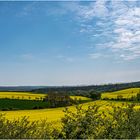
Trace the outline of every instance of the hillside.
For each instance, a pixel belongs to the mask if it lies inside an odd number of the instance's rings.
[[[71,86],[55,87],[48,87],[42,88],[44,87],[37,89],[33,89],[32,92],[41,93],[47,93],[49,91],[64,91],[71,95],[79,95],[77,94],[82,95],[80,94],[87,96],[85,95],[90,94],[87,92],[92,90],[94,92],[98,93],[107,92],[111,92],[124,89],[131,88],[140,88],[140,80],[139,82],[123,83],[109,84],[101,85],[97,85],[81,86]]]
[[[132,97],[132,96],[136,96],[139,92],[140,94],[140,88],[128,88],[130,89],[121,90],[114,92],[110,92],[102,93],[101,98],[104,99],[106,98],[111,99],[115,99],[119,96],[122,96],[122,98],[127,98],[128,99]]]
[[[42,100],[48,95],[46,94],[34,94],[27,92],[0,92],[0,110],[6,111],[13,110],[25,110],[38,109],[51,108],[52,106],[53,105],[49,102],[45,101]],[[81,103],[88,102],[92,100],[93,99],[85,97],[79,96],[70,96],[71,99],[73,99],[73,101]],[[67,105],[61,104],[60,106],[60,104],[55,107],[58,107],[63,106],[63,107]]]
[[[108,84],[100,85],[93,85],[77,86],[11,86],[13,87],[7,86],[0,86],[0,91],[24,91],[28,92],[26,91],[41,93],[47,93],[49,91],[66,91],[70,93],[68,94],[73,94],[70,92],[75,91],[80,91],[78,90],[85,91],[94,90],[96,92],[110,92],[124,89],[131,88],[140,88],[140,81],[137,82],[123,83]]]
[[[12,120],[17,118],[21,118],[23,116],[29,116],[29,119],[32,121],[36,120],[47,119],[47,121],[52,122],[54,121],[60,123],[61,118],[64,116],[64,112],[62,111],[66,108],[64,107],[60,107],[58,108],[43,109],[31,110],[26,110],[10,111],[0,111],[0,113],[4,113],[5,114],[7,119]],[[121,102],[105,101],[99,100],[97,101],[92,101],[87,103],[83,103],[82,106],[85,110],[86,109],[90,106],[92,105],[96,105],[100,106],[102,111],[105,111],[110,110],[111,106],[112,105],[119,106],[119,107],[123,105],[121,104],[125,104]],[[69,106],[71,107],[67,107],[73,111],[75,110],[75,106]],[[136,108],[140,108],[140,106],[137,102],[136,107]]]
[[[39,100],[46,96],[46,94],[33,94],[29,92],[0,92],[0,98],[16,99],[20,99],[33,100]]]

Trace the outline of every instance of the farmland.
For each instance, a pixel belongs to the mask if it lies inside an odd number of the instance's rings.
[[[0,111],[0,113],[2,113],[6,114],[6,118],[11,119],[20,118],[18,117],[25,116],[29,116],[29,119],[32,120],[38,120],[47,118],[48,121],[57,121],[61,119],[64,115],[63,111],[64,109],[64,107],[61,107],[57,108],[43,109],[31,110],[27,110],[9,111]],[[88,102],[89,103],[84,103],[82,104],[83,108],[88,108],[89,105],[96,105],[94,104],[101,106],[102,109],[104,110],[110,106],[112,104],[118,106],[122,106],[120,105],[124,103],[119,102],[107,101],[101,100],[93,101],[92,102],[90,98],[79,96],[71,96],[72,100],[73,99],[77,98],[77,100],[81,99],[82,100],[87,100]],[[122,90],[115,92],[108,93],[104,93],[102,94],[102,98],[115,98],[119,95],[121,95],[124,97],[128,98],[132,96],[132,95],[136,95],[139,92],[140,88],[132,88],[130,89]],[[33,99],[38,99],[38,98],[46,96],[46,94],[37,94],[27,93],[9,92],[1,92],[0,95],[2,99],[2,97],[5,98],[7,97],[12,98],[13,96],[15,97],[19,97],[19,99],[22,99],[24,96],[24,99],[29,99],[30,96],[32,100]],[[76,108],[73,106],[68,107],[71,109],[72,109]],[[139,103],[137,103],[137,108],[139,108]],[[21,101],[22,104],[23,100],[20,100],[19,100],[19,102]],[[40,102],[36,101],[36,106],[38,102],[39,103]],[[25,107],[25,106],[27,105],[22,106]]]
[[[19,118],[22,116],[29,116],[30,120],[38,120],[47,118],[48,121],[56,121],[61,119],[64,114],[63,112],[64,108],[64,107],[48,109],[29,110],[25,110],[26,108],[31,109],[33,109],[34,106],[39,106],[43,107],[47,106],[47,103],[45,102],[37,101],[39,100],[46,96],[48,94],[34,94],[26,92],[0,92],[0,96],[1,100],[0,105],[1,103],[1,108],[5,106],[5,108],[12,107],[11,104],[13,105],[16,110],[16,106],[20,107],[20,109],[25,109],[22,111],[23,110],[11,111],[1,111],[0,113],[4,113],[8,119],[12,119]],[[70,96],[70,98],[78,100],[87,101],[91,101],[91,99],[86,97],[78,96]],[[84,106],[86,106],[89,104],[85,103]],[[73,108],[75,107],[71,107],[69,108]],[[88,103],[91,104],[92,102]],[[31,101],[34,100],[36,101]],[[9,100],[7,99],[11,99]],[[12,99],[12,102],[11,100]]]
[[[133,97],[131,96],[136,96],[139,92],[140,94],[140,88],[129,88],[131,89],[127,89],[114,92],[110,92],[102,93],[102,98],[101,96],[102,99],[106,98],[110,99],[113,98],[111,99],[116,99],[118,95],[119,97],[121,94],[122,98],[130,99],[129,98]]]
[[[47,97],[47,94],[42,94],[38,93],[40,94],[35,94],[28,92],[0,92],[0,98],[3,99],[5,98],[10,99],[17,99],[21,100],[19,99],[24,100],[22,99],[29,100],[42,100],[42,97],[43,99],[46,95]],[[86,100],[84,101],[88,100],[92,100],[90,98],[79,96],[69,96],[73,99],[75,99],[80,100],[78,99],[82,100]]]
[[[26,110],[10,111],[0,111],[0,113],[2,113],[6,114],[6,118],[10,120],[16,119],[17,118],[21,118],[23,116],[29,116],[29,120],[33,121],[37,120],[46,119],[50,122],[55,121],[60,121],[60,119],[64,116],[64,112],[62,111],[66,108],[62,107],[58,107],[60,108],[43,109],[31,110]],[[121,105],[126,104],[121,102],[105,101],[99,100],[97,101],[92,101],[87,103],[83,103],[82,106],[82,108],[87,109],[89,105],[90,106],[95,105],[101,106],[101,110],[105,111],[109,109],[110,109],[110,105],[119,106],[123,106]],[[72,106],[68,107],[69,109],[73,111],[75,110],[75,106]],[[138,102],[136,105],[137,110],[139,107],[140,109],[140,105]]]
[[[28,106],[28,103],[24,105],[21,105],[22,107],[21,109],[25,108],[24,110],[10,111],[0,111],[0,113],[2,113],[6,114],[6,118],[11,119],[19,118],[22,116],[29,116],[29,119],[32,120],[38,120],[47,118],[48,121],[57,121],[61,119],[63,117],[64,113],[63,114],[64,107],[55,108],[45,109],[30,110],[26,110],[26,106]],[[46,96],[46,94],[35,94],[23,92],[0,92],[0,98],[11,98],[9,99],[15,98],[19,99],[19,101],[17,105],[20,106],[20,104],[30,97],[30,100],[36,100],[42,98]],[[109,101],[99,100],[95,101],[91,101],[91,99],[86,97],[78,96],[69,96],[73,99],[77,98],[75,99],[79,100],[88,101],[88,103],[84,103],[82,104],[83,108],[88,108],[89,105],[96,105],[94,104],[101,106],[101,107],[104,111],[107,107],[108,109],[110,105],[113,104],[117,106],[122,106],[120,105],[124,103]],[[126,98],[128,98],[135,95],[139,92],[140,88],[129,88],[131,89],[122,90],[114,92],[107,93],[103,93],[102,95],[102,99],[107,97],[108,98],[115,98],[119,95],[121,95]],[[36,107],[38,104],[38,106],[43,104],[43,106],[45,106],[43,102],[36,101],[35,103]],[[73,106],[68,107],[71,109],[72,109],[76,108]],[[139,103],[137,103],[137,108],[139,108]],[[6,103],[7,104],[2,104],[4,105],[8,104]],[[28,108],[31,109],[33,108]],[[10,108],[10,105],[9,106]]]
[[[70,98],[76,100],[74,99],[78,100],[87,101],[91,101],[91,99],[86,97],[80,96],[70,96]]]
[[[139,88],[129,88],[131,89],[122,90],[114,92],[104,93],[102,94],[101,99],[97,100],[93,100],[93,99],[81,96],[70,96],[71,99],[76,100],[80,100],[80,106],[74,105],[69,106],[65,107],[47,108],[47,101],[43,102],[43,98],[48,94],[35,94],[24,92],[25,93],[15,92],[1,92],[0,105],[1,109],[3,107],[14,108],[18,106],[20,110],[0,111],[0,114],[4,114],[5,119],[6,120],[3,126],[1,131],[9,130],[6,123],[10,123],[7,125],[12,125],[16,129],[17,133],[21,133],[20,136],[15,135],[11,135],[10,131],[7,138],[11,137],[12,138],[49,138],[83,138],[83,135],[77,135],[79,132],[73,132],[76,128],[78,131],[82,128],[85,132],[85,126],[88,133],[82,132],[85,134],[85,138],[90,138],[89,135],[94,132],[92,130],[90,133],[89,129],[92,125],[93,128],[97,121],[98,126],[95,126],[99,129],[103,124],[101,123],[104,122],[104,125],[101,130],[104,132],[99,132],[104,136],[101,136],[95,131],[99,136],[99,138],[104,138],[102,137],[109,138],[103,133],[107,131],[110,135],[111,138],[114,138],[114,133],[119,132],[121,136],[121,134],[116,127],[112,127],[112,121],[118,122],[118,126],[122,129],[122,127],[127,125],[124,123],[122,126],[121,120],[123,115],[125,114],[129,115],[134,114],[135,117],[139,116],[139,112],[135,114],[135,112],[131,110],[131,106],[129,107],[133,102],[129,101],[105,100],[104,98],[117,98],[118,95],[128,98],[135,95],[136,96],[139,92]],[[135,102],[134,110],[140,109],[140,102]],[[24,136],[18,129],[19,127],[26,130]],[[36,129],[39,132],[32,136],[28,132],[35,131],[36,133]],[[108,125],[114,129],[114,131],[110,132]],[[67,136],[61,134],[66,134],[69,129],[71,130],[68,134]],[[82,126],[85,122],[89,124],[89,125]],[[34,108],[34,106],[39,106],[43,108]],[[29,131],[25,128],[30,127],[32,128]],[[94,134],[92,134],[92,138],[97,136]],[[47,121],[44,126],[43,120]],[[36,126],[31,127],[33,122]],[[5,120],[1,116],[0,120]],[[129,138],[133,138],[130,134]],[[119,115],[116,119],[116,114]],[[28,117],[28,121],[25,117],[24,116]],[[127,118],[123,118],[127,121],[128,122]],[[121,137],[126,139],[126,136]],[[83,113],[86,114],[84,118]],[[10,129],[11,132],[15,130]],[[43,134],[47,132],[46,136]],[[108,119],[105,122],[104,119]],[[61,136],[58,136],[60,132]],[[3,138],[6,138],[4,134]],[[132,116],[133,121],[135,120]],[[135,135],[138,136],[137,132]],[[25,124],[27,126],[24,128]],[[72,131],[71,129],[71,127],[73,127]],[[128,131],[126,127],[126,132]],[[72,133],[77,133],[74,135]],[[40,131],[40,127],[42,131]],[[112,119],[109,118],[112,117]],[[130,118],[132,117],[127,117]]]
[[[13,119],[18,118],[22,116],[29,116],[29,119],[32,120],[38,120],[47,118],[48,121],[56,121],[61,119],[64,115],[63,111],[64,109],[64,107],[59,107],[61,108],[44,109],[36,110],[27,110],[21,111],[23,110],[19,111],[2,111],[0,112],[6,114],[7,119]],[[109,104],[108,101],[96,101],[94,102],[84,103],[83,106],[83,108],[88,108],[89,105],[95,105],[93,104],[102,105],[100,106],[104,107]],[[76,107],[72,106],[70,107],[68,107],[72,110]],[[120,102],[119,104],[121,104]]]
[[[40,100],[27,100],[23,99],[25,100],[21,99],[20,100],[18,99],[0,99],[0,110],[6,111],[13,110],[25,110],[29,109],[27,110],[36,109],[49,108],[49,104],[48,102],[44,102]]]
[[[50,103],[45,101],[43,101],[43,98],[47,96],[47,94],[34,94],[26,92],[0,92],[0,110],[6,111],[15,110],[23,110],[40,109],[51,108]],[[91,99],[86,97],[78,96],[70,96],[71,99],[78,101],[80,101],[80,103],[88,102],[92,100]]]
[[[37,100],[41,99],[47,95],[43,94],[35,94],[28,92],[0,92],[0,98],[16,99],[24,99],[33,100]]]

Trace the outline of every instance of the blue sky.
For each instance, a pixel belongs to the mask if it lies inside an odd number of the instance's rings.
[[[88,2],[84,1],[66,2],[22,2],[0,2],[0,86],[12,85],[70,85],[78,85],[101,84],[105,83],[128,82],[140,80],[140,0],[127,1],[109,0],[111,1],[101,0]]]

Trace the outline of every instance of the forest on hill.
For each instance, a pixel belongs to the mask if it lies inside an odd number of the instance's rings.
[[[95,95],[95,93],[97,94],[105,92],[111,92],[119,90],[121,90],[129,88],[139,88],[140,86],[140,81],[137,82],[123,83],[108,84],[100,85],[95,85],[79,86],[22,86],[8,87],[4,86],[6,87],[0,87],[0,91],[13,91],[26,92],[41,93],[56,92],[56,91],[60,93],[64,92],[69,95],[80,95],[88,97],[91,97],[94,92]]]
[[[140,81],[137,82],[123,83],[110,84],[98,85],[81,86],[71,86],[51,87],[47,87],[36,89],[31,90],[31,92],[42,93],[46,93],[54,91],[60,92],[64,92],[70,95],[80,95],[90,97],[90,96],[93,92],[95,94],[106,92],[111,92],[124,89],[131,88],[139,88],[140,86]]]

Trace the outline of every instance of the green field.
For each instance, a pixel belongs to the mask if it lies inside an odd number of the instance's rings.
[[[25,100],[19,99],[21,100],[17,99],[0,99],[0,110],[6,111],[13,110],[25,110],[30,109],[28,110],[34,109],[38,109],[49,108],[50,104],[48,102],[44,102],[40,100]]]
[[[127,98],[128,99],[132,97],[132,96],[136,96],[139,92],[140,94],[140,88],[129,88],[131,89],[127,89],[114,92],[110,92],[102,93],[102,94],[101,98],[104,99],[106,98],[111,99],[115,99],[118,98],[116,97],[120,95],[124,98]]]

